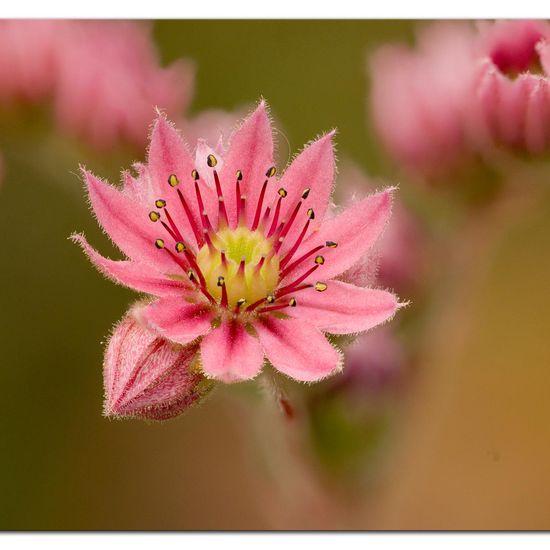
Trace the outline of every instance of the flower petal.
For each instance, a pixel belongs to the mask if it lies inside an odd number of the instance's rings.
[[[232,225],[236,222],[235,176],[237,170],[242,170],[241,193],[246,196],[246,215],[249,226],[253,221],[257,203],[262,186],[266,178],[265,173],[273,164],[273,137],[271,124],[268,114],[266,103],[262,100],[255,110],[231,136],[228,150],[224,160],[224,165],[220,175],[228,216]]]
[[[322,332],[308,323],[297,319],[280,319],[271,316],[258,322],[254,325],[257,331],[266,356],[277,370],[299,381],[316,381],[328,376],[340,367],[341,359],[340,354],[326,339]]]
[[[323,220],[330,198],[335,172],[335,160],[332,139],[336,132],[332,131],[310,144],[298,155],[287,169],[280,181],[280,185],[289,193],[282,203],[280,219],[287,220],[291,217],[292,213],[306,188],[311,189],[301,208],[301,211],[284,240],[282,251],[292,246],[303,227],[304,223],[307,219],[305,214],[308,208],[313,208],[316,220]]]
[[[195,304],[186,302],[182,297],[167,296],[158,299],[143,309],[143,319],[154,329],[169,340],[182,344],[187,344],[210,331],[213,314],[207,304]]]
[[[152,185],[159,197],[179,204],[179,201],[175,189],[170,186],[168,179],[172,174],[176,176],[180,183],[177,188],[183,195],[193,212],[198,210],[195,189],[191,174],[195,167],[195,162],[177,130],[163,115],[159,115],[154,125],[151,137],[151,142],[148,157],[148,166],[151,176]],[[212,223],[215,224],[217,217],[218,202],[215,189],[202,178],[199,182],[200,190],[205,209]],[[181,205],[177,204],[178,208],[174,210],[175,220],[178,226],[182,225],[191,239],[191,233],[189,223]]]
[[[241,323],[233,319],[224,322],[217,328],[204,337],[201,344],[201,357],[203,370],[207,376],[221,380],[227,383],[254,378],[261,369],[264,355],[262,347],[258,339],[250,335]]]
[[[92,247],[89,244],[83,235],[77,235],[70,237],[74,242],[80,245],[88,258],[102,274],[115,282],[136,290],[157,296],[174,295],[181,295],[194,291],[189,281],[185,279],[180,280],[172,279],[148,266],[134,261],[117,261],[106,258],[100,254]]]
[[[365,331],[385,321],[394,315],[399,306],[397,298],[391,293],[380,289],[362,288],[335,280],[329,282],[326,291],[320,292],[310,289],[300,292],[297,296],[298,303],[297,307],[288,309],[288,314],[295,318],[302,319],[325,331],[335,334],[347,334]]]
[[[324,222],[320,229],[311,234],[300,247],[286,267],[289,267],[304,254],[319,245],[324,245],[326,241],[332,241],[338,244],[336,248],[330,248],[326,247],[317,253],[324,257],[324,263],[305,281],[316,280],[327,280],[342,273],[357,262],[370,248],[376,241],[385,227],[391,213],[391,194],[393,189],[389,188],[382,192],[370,195],[345,210],[340,214]],[[290,272],[284,279],[289,283],[300,274],[313,266],[313,257],[306,260]]]
[[[156,239],[164,236],[164,230],[149,220],[147,208],[135,201],[119,190],[95,177],[89,172],[83,171],[92,207],[99,222],[105,231],[122,252],[132,260],[144,262],[158,269],[167,270],[174,270],[177,265],[166,252],[157,249],[154,244]]]

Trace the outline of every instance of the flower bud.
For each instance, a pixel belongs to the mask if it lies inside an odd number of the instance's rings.
[[[207,394],[214,384],[202,375],[197,367],[198,347],[194,344],[186,346],[176,345],[147,329],[140,323],[138,310],[134,307],[115,328],[107,345],[104,362],[104,380],[105,394],[104,415],[116,417],[131,417],[152,420],[164,420],[177,416]]]

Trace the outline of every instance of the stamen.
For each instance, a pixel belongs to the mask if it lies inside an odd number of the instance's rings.
[[[311,208],[310,207],[307,211],[307,215],[310,220],[313,220],[315,218],[315,214],[313,209]]]
[[[331,241],[326,241],[325,246],[329,248],[335,248],[339,245],[335,242]]]
[[[262,256],[259,261],[256,265],[254,270],[255,274],[259,273],[259,272],[264,264],[266,257],[264,256]]]
[[[168,178],[168,182],[171,187],[176,187],[178,184],[179,186],[179,181],[176,175],[175,174],[171,174]]]
[[[328,286],[326,283],[322,282],[316,282],[314,286],[315,290],[319,292],[323,292],[327,290]]]
[[[259,197],[256,210],[254,220],[250,231],[254,231],[257,229],[259,222],[261,212],[264,198],[268,182],[267,178],[263,184]]]
[[[308,217],[308,219],[305,224],[303,229],[295,243],[290,250],[282,260],[279,267],[284,269],[285,266],[290,260],[297,251],[305,236],[310,223],[311,218]]]
[[[289,302],[289,306],[292,307],[296,307],[297,303],[297,300],[293,297],[292,297]]]
[[[220,305],[223,307],[227,308],[228,304],[228,299],[227,290],[225,282],[225,278],[222,276],[218,276],[217,287],[221,287],[221,291],[222,293]]]
[[[325,260],[323,256],[321,255],[319,255],[315,257],[315,263],[319,265],[323,265],[325,262]]]
[[[266,172],[266,177],[269,178],[273,177],[276,173],[276,171],[277,171],[275,166],[271,166]]]
[[[301,196],[302,199],[306,199],[309,195],[311,190],[311,188],[306,188],[303,192]]]
[[[207,225],[205,219],[205,211],[203,202],[199,187],[198,182],[196,179],[194,182],[197,201],[198,208],[200,213],[203,229],[207,228]]]
[[[170,226],[163,221],[161,221],[161,223],[164,228],[169,234],[172,238],[173,240],[178,241],[180,237],[174,232]]]
[[[164,208],[166,205],[166,201],[162,199],[157,199],[155,202],[155,206],[160,209]]]
[[[184,252],[186,249],[186,247],[184,243],[182,242],[177,242],[175,246],[176,251],[179,253]]]
[[[216,157],[212,154],[209,154],[207,158],[207,163],[210,168],[214,167],[217,165],[217,161]]]
[[[235,314],[237,314],[240,312],[240,308],[246,303],[246,300],[243,298],[239,298],[241,299],[237,300],[236,305],[234,311]]]
[[[193,169],[191,173],[191,176],[195,181],[199,179],[201,177],[196,169]]]
[[[273,294],[269,294],[265,299],[267,302],[271,304],[275,302],[276,298]]]
[[[275,232],[277,225],[280,213],[282,199],[286,197],[288,193],[284,188],[279,188],[278,193],[279,197],[277,201],[276,208],[274,214],[272,223],[267,235],[268,238],[272,236]]]
[[[228,217],[227,212],[225,206],[224,199],[220,182],[218,174],[216,170],[213,170],[214,177],[218,199],[219,212],[219,216],[226,225],[228,225]],[[215,159],[211,154],[208,158],[213,157],[215,161]]]
[[[174,240],[183,240],[183,238],[180,232],[172,218],[167,208],[164,211],[169,223],[174,235],[176,235],[177,238]]]
[[[319,245],[304,254],[292,263],[284,268],[281,274],[281,279],[284,279],[288,273],[295,269],[298,265],[314,254],[320,250],[324,248],[324,245]]]
[[[165,245],[164,240],[162,239],[156,239],[154,243],[158,250],[159,249],[163,249]]]
[[[297,303],[297,301],[295,298],[291,298],[289,302],[285,304],[279,304],[269,307],[262,308],[258,310],[258,313],[266,313],[270,312],[284,309],[288,307],[296,307]]]
[[[285,225],[280,234],[279,241],[275,246],[275,250],[278,251],[285,237],[288,233],[295,219],[302,204],[302,201],[300,200],[293,211],[289,220]]]
[[[243,178],[242,170],[237,170],[236,174],[235,198],[237,211],[236,214],[237,224],[243,221],[240,216],[244,216],[244,209],[241,209],[241,195],[240,182]]]
[[[268,298],[266,297],[258,300],[249,306],[247,307],[246,312],[250,312],[257,308],[260,305],[266,301],[268,301]]]
[[[155,211],[151,211],[149,214],[149,217],[152,222],[157,222],[160,218],[161,217],[159,213]]]
[[[303,274],[297,279],[293,282],[277,290],[276,293],[277,297],[280,297],[291,292],[294,292],[295,288],[313,273],[317,269],[319,268],[319,264],[315,264],[315,265]]]
[[[202,242],[201,234],[194,217],[181,191],[178,188],[177,192],[181,203],[183,207],[196,240],[199,247],[201,246]]]

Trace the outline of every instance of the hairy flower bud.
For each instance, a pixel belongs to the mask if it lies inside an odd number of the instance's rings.
[[[177,416],[208,393],[213,384],[202,375],[197,367],[197,346],[193,344],[185,346],[176,345],[145,328],[139,320],[135,307],[115,328],[107,346],[104,362],[104,375],[105,397],[104,412],[106,416],[121,417],[132,417],[153,420],[164,420]]]

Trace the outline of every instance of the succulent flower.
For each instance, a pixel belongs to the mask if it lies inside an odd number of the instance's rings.
[[[160,113],[153,127],[147,164],[136,164],[137,177],[125,172],[122,191],[83,171],[93,211],[105,231],[129,259],[117,262],[100,256],[80,234],[74,237],[101,272],[118,282],[157,297],[140,312],[147,327],[169,341],[185,346],[195,342],[200,350],[200,364],[205,376],[227,382],[254,378],[260,371],[265,357],[279,371],[299,381],[316,381],[340,370],[342,353],[324,336],[363,332],[393,316],[399,306],[396,296],[384,290],[359,287],[337,279],[364,256],[383,231],[391,211],[391,188],[366,197],[336,216],[327,216],[335,170],[333,131],[308,144],[279,178],[274,164],[272,127],[263,101],[231,136],[229,148],[221,155],[199,140],[193,158],[176,129]]]

